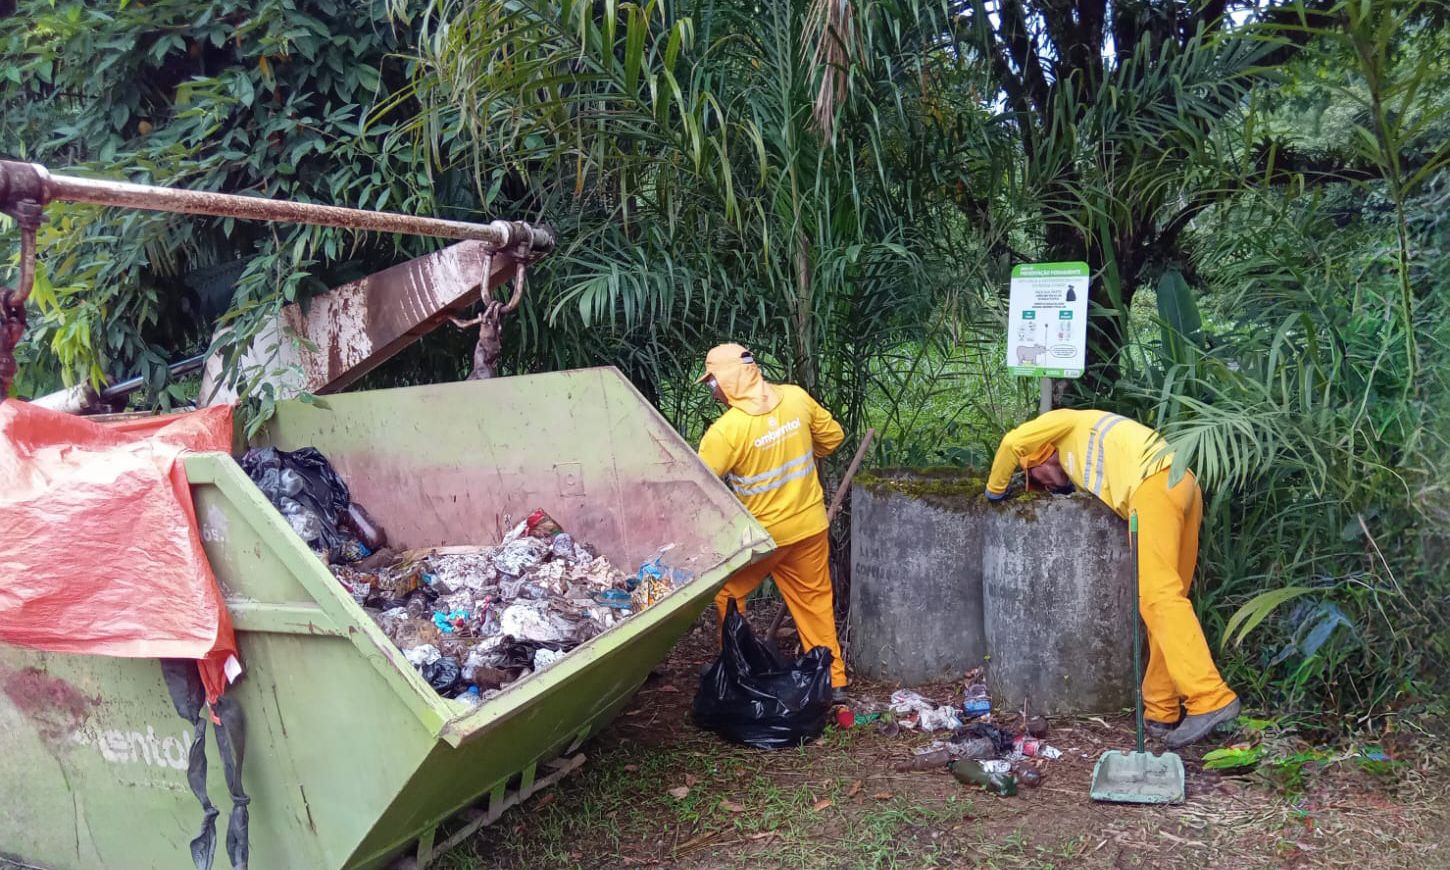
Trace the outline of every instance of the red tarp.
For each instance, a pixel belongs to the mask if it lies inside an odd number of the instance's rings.
[[[240,670],[233,629],[203,549],[181,455],[194,451],[231,451],[232,409],[224,405],[184,414],[105,425],[14,400],[0,401],[0,632],[0,642],[48,651],[129,657],[196,659],[210,701],[215,701]]]

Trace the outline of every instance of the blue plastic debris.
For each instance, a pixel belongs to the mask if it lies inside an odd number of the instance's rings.
[[[616,609],[625,610],[631,608],[631,597],[628,592],[616,589],[608,589],[598,593],[593,597],[596,603]]]
[[[451,634],[466,624],[469,617],[468,611],[462,610],[455,610],[447,613],[435,611],[433,617],[433,621],[440,631],[447,634]]]

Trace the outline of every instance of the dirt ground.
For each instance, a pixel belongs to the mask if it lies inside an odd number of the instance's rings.
[[[507,814],[498,824],[440,859],[443,868],[638,867],[719,868],[731,867],[840,868],[872,867],[1103,868],[1215,866],[1227,868],[1364,866],[1418,868],[1450,867],[1450,770],[1423,741],[1397,749],[1392,771],[1372,770],[1348,754],[1306,767],[1303,784],[1289,790],[1258,775],[1228,776],[1202,768],[1202,753],[1224,742],[1182,752],[1188,770],[1187,803],[1172,808],[1099,805],[1087,798],[1093,762],[1105,748],[1132,748],[1131,718],[1054,721],[1048,742],[1065,752],[1062,759],[1045,764],[1042,786],[1005,798],[960,785],[943,770],[901,773],[894,769],[930,738],[909,731],[889,738],[870,726],[828,731],[822,739],[801,749],[770,752],[734,746],[694,727],[688,717],[700,665],[711,658],[712,633],[703,624],[686,636],[616,724],[582,749],[589,761],[579,773]],[[856,685],[852,696],[886,701],[891,687]]]

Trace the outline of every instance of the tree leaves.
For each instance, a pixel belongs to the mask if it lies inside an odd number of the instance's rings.
[[[28,0],[0,22],[0,70],[28,70],[25,76],[0,75],[0,151],[43,163],[52,170],[207,190],[222,190],[357,206],[383,202],[429,214],[440,196],[460,215],[472,204],[466,185],[443,172],[443,183],[425,186],[416,183],[416,143],[356,135],[361,105],[383,87],[384,73],[401,79],[398,51],[410,35],[406,16],[391,18],[382,5],[343,5],[317,0],[249,4],[234,0],[199,5],[193,0],[156,0],[107,10],[78,0]],[[138,373],[153,347],[176,359],[207,346],[216,309],[193,295],[188,274],[243,260],[249,266],[236,282],[225,319],[235,327],[230,340],[243,342],[286,301],[340,281],[330,277],[370,272],[432,248],[433,242],[373,239],[363,246],[343,244],[333,231],[50,204],[40,252],[56,289],[32,318],[23,384],[28,395],[82,378],[117,379]],[[157,407],[170,401],[166,381],[150,376],[142,400]],[[355,194],[361,178],[370,178],[365,200]],[[332,68],[352,71],[345,81],[329,75]]]
[[[1282,604],[1301,596],[1319,591],[1312,587],[1298,586],[1290,586],[1264,592],[1252,598],[1237,610],[1226,624],[1223,635],[1224,643],[1231,641],[1237,645],[1242,644],[1247,635]]]

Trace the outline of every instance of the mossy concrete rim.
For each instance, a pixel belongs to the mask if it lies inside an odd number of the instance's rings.
[[[981,511],[990,506],[995,509],[1037,500],[1047,494],[1037,490],[1016,492],[1011,499],[1000,505],[989,502],[985,495],[988,473],[976,468],[952,466],[896,467],[863,470],[855,477],[855,485],[876,496],[883,497],[896,496],[922,502],[937,508],[960,513]]]

